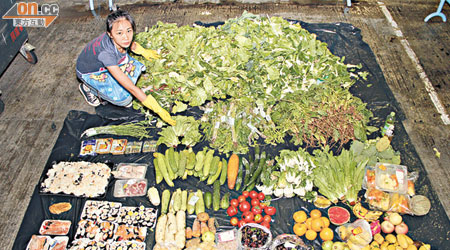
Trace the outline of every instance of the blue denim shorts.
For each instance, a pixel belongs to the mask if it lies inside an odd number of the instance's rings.
[[[87,73],[83,74],[77,71],[77,77],[81,80],[90,88],[93,93],[102,99],[107,101],[115,105],[120,106],[126,106],[133,101],[133,96],[111,75],[107,69],[95,72]],[[125,61],[118,66],[130,79],[135,85],[142,71],[145,71],[145,66],[141,63],[128,55]]]

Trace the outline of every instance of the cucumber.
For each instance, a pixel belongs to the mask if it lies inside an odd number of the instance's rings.
[[[188,152],[187,150],[184,150],[180,152],[179,156],[180,160],[179,161],[178,172],[178,176],[184,176],[185,171],[186,167]]]
[[[220,182],[217,180],[216,180],[213,185],[213,209],[214,211],[218,211],[220,208]]]
[[[167,158],[171,168],[173,172],[173,173],[177,173],[177,165],[175,161],[174,150],[175,149],[171,147],[166,150],[165,155]]]
[[[227,179],[227,168],[228,166],[227,161],[224,157],[222,160],[222,168],[220,178],[220,185],[224,185]]]
[[[198,199],[197,203],[195,205],[195,211],[196,215],[201,214],[199,213],[205,212],[205,207],[204,203],[203,194],[201,190],[197,190],[196,196],[197,194]]]
[[[181,207],[181,199],[182,201],[181,195],[182,193],[180,188],[178,188],[175,193],[174,203],[173,208],[174,206],[174,210],[175,214],[176,212],[180,211]]]
[[[181,206],[180,210],[182,211],[186,211],[187,207],[187,199],[188,194],[187,190],[183,190],[181,194]]]
[[[214,156],[212,161],[211,163],[211,167],[209,171],[209,176],[215,175],[217,173],[218,167],[219,162],[221,162],[220,159],[220,157],[216,156]]]
[[[171,180],[174,180],[176,177],[174,172],[169,161],[168,149],[167,151],[166,149],[166,153],[161,155],[165,156],[163,157],[165,165],[167,169],[167,171]]]
[[[229,202],[230,194],[228,191],[222,198],[220,203],[220,207],[223,209],[227,209],[229,206]]]
[[[166,214],[167,213],[170,200],[170,190],[166,189],[165,189],[162,194],[161,203],[161,212],[162,214]]]
[[[205,205],[207,209],[211,209],[212,201],[212,196],[211,192],[205,192],[204,197],[204,199]]]
[[[195,193],[191,191],[190,190],[187,201],[187,210],[188,214],[193,214],[195,211],[195,207],[197,200],[196,193]]]

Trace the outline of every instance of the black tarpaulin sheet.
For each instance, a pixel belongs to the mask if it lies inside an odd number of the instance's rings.
[[[359,30],[351,25],[342,23],[330,24],[311,24],[299,22],[306,30],[316,34],[318,39],[326,43],[333,54],[340,56],[345,56],[345,62],[353,64],[363,64],[362,70],[370,73],[367,82],[357,82],[351,89],[352,93],[368,104],[368,108],[380,119],[373,119],[371,125],[380,127],[385,118],[390,111],[396,111],[401,120],[404,116],[386,82],[373,53],[367,44],[363,41]],[[90,114],[80,111],[70,111],[66,118],[62,129],[47,162],[41,177],[43,177],[54,162],[83,160],[95,162],[108,162],[112,163],[129,162],[147,163],[149,167],[146,176],[149,186],[155,186],[153,162],[153,157],[151,153],[147,153],[123,155],[102,155],[83,157],[78,157],[81,141],[80,136],[85,129],[98,126],[118,124],[125,122],[143,119],[142,115],[132,110],[106,105],[96,109],[97,114]],[[416,184],[416,193],[425,195],[430,199],[432,206],[428,215],[421,217],[407,215],[403,217],[410,229],[408,234],[414,239],[431,244],[433,249],[446,249],[450,236],[449,229],[450,223],[440,202],[428,178],[425,170],[402,124],[397,121],[395,129],[395,136],[392,142],[394,149],[401,153],[402,164],[408,166],[408,171],[416,171],[420,174]],[[72,241],[75,232],[75,228],[80,216],[82,207],[87,199],[61,196],[39,195],[38,184],[35,189],[14,243],[13,249],[25,249],[28,241],[33,234],[38,234],[40,223],[46,219],[70,219],[73,223],[69,236]],[[301,208],[309,211],[314,208],[313,204],[305,202],[298,198],[283,198],[272,201],[272,205],[278,209],[271,225],[271,230],[274,236],[284,233],[293,233],[293,223],[292,214]],[[114,181],[111,181],[106,196],[101,200],[115,201],[120,202],[124,205],[134,206],[143,205],[147,207],[152,207],[147,197],[127,198],[114,198],[112,194]],[[174,181],[176,188],[171,188],[172,192],[177,188],[192,190],[199,189],[212,192],[212,186],[208,186],[194,177],[190,177],[186,180],[178,179]],[[60,215],[54,215],[48,212],[49,205],[63,201],[71,202],[73,208],[69,211]],[[221,230],[229,229],[229,218],[224,210],[214,211],[208,210],[211,216],[217,217]],[[275,147],[261,146],[263,150],[274,157],[280,149],[297,149],[292,145],[287,143]],[[147,249],[152,249],[154,242],[154,233],[150,230],[147,239]],[[224,184],[221,188],[221,195],[231,191],[231,198],[237,198],[240,193],[229,190]],[[124,138],[134,141],[139,139],[126,137],[109,136],[105,135],[93,138]],[[194,151],[200,150],[207,145],[207,141],[194,146]],[[156,186],[159,191],[169,188],[164,181]],[[198,110],[194,109],[186,112],[198,118]],[[317,239],[313,242],[306,242],[318,247],[322,243]],[[187,225],[192,227],[193,217],[188,216]],[[156,138],[157,129],[150,133]],[[160,147],[158,151],[164,151],[166,147]],[[326,209],[321,209],[322,213],[326,214]],[[202,25],[220,25],[220,23]],[[357,219],[352,215],[352,221]]]

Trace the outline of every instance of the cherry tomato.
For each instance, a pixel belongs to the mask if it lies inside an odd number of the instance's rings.
[[[246,197],[242,195],[241,194],[238,198],[238,202],[241,203],[245,201],[246,201]]]
[[[259,214],[261,214],[263,210],[258,206],[253,206],[255,207],[252,207],[251,211],[254,215]]]
[[[265,213],[271,216],[275,214],[276,212],[276,208],[271,206],[267,206],[264,210]]]
[[[265,221],[264,221],[261,223],[259,224],[261,225],[269,229],[270,229],[270,223],[269,223]]]
[[[256,206],[260,206],[260,201],[257,199],[253,199],[251,200],[251,204],[254,208]]]
[[[267,204],[262,202],[261,201],[259,206],[262,207],[260,208],[264,210],[267,206]]]
[[[250,210],[251,208],[251,206],[249,202],[245,201],[239,204],[239,209],[241,212],[245,212]]]
[[[239,220],[238,225],[238,227],[241,227],[245,225],[247,223],[243,220]]]
[[[232,217],[230,220],[230,224],[233,226],[237,226],[239,222],[239,219],[236,217]]]
[[[249,211],[247,211],[242,214],[242,219],[247,223],[251,223],[254,219],[254,214],[251,212]]]
[[[236,199],[232,199],[230,202],[230,205],[236,207],[238,207],[239,203],[240,202]]]
[[[250,190],[249,197],[252,199],[257,199],[258,197],[258,192],[254,190],[252,190],[251,192]]]
[[[265,197],[264,193],[260,192],[260,194],[259,192],[257,198],[261,201],[265,199]]]
[[[257,223],[259,223],[263,222],[263,216],[260,214],[256,214],[254,217],[254,221]]]
[[[246,198],[249,197],[249,191],[244,191],[243,190],[242,195],[246,197]]]
[[[238,212],[237,208],[233,206],[230,206],[227,208],[227,212],[228,216],[232,217],[233,216],[237,214]]]
[[[263,221],[270,223],[272,219],[270,215],[265,215],[264,214]]]

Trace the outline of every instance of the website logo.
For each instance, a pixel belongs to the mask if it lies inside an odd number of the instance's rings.
[[[34,2],[18,2],[9,9],[3,17],[3,19],[12,19],[15,27],[21,26],[26,27],[43,27],[47,28],[57,17],[59,13],[59,6],[56,4],[42,4],[39,9],[38,3]]]

